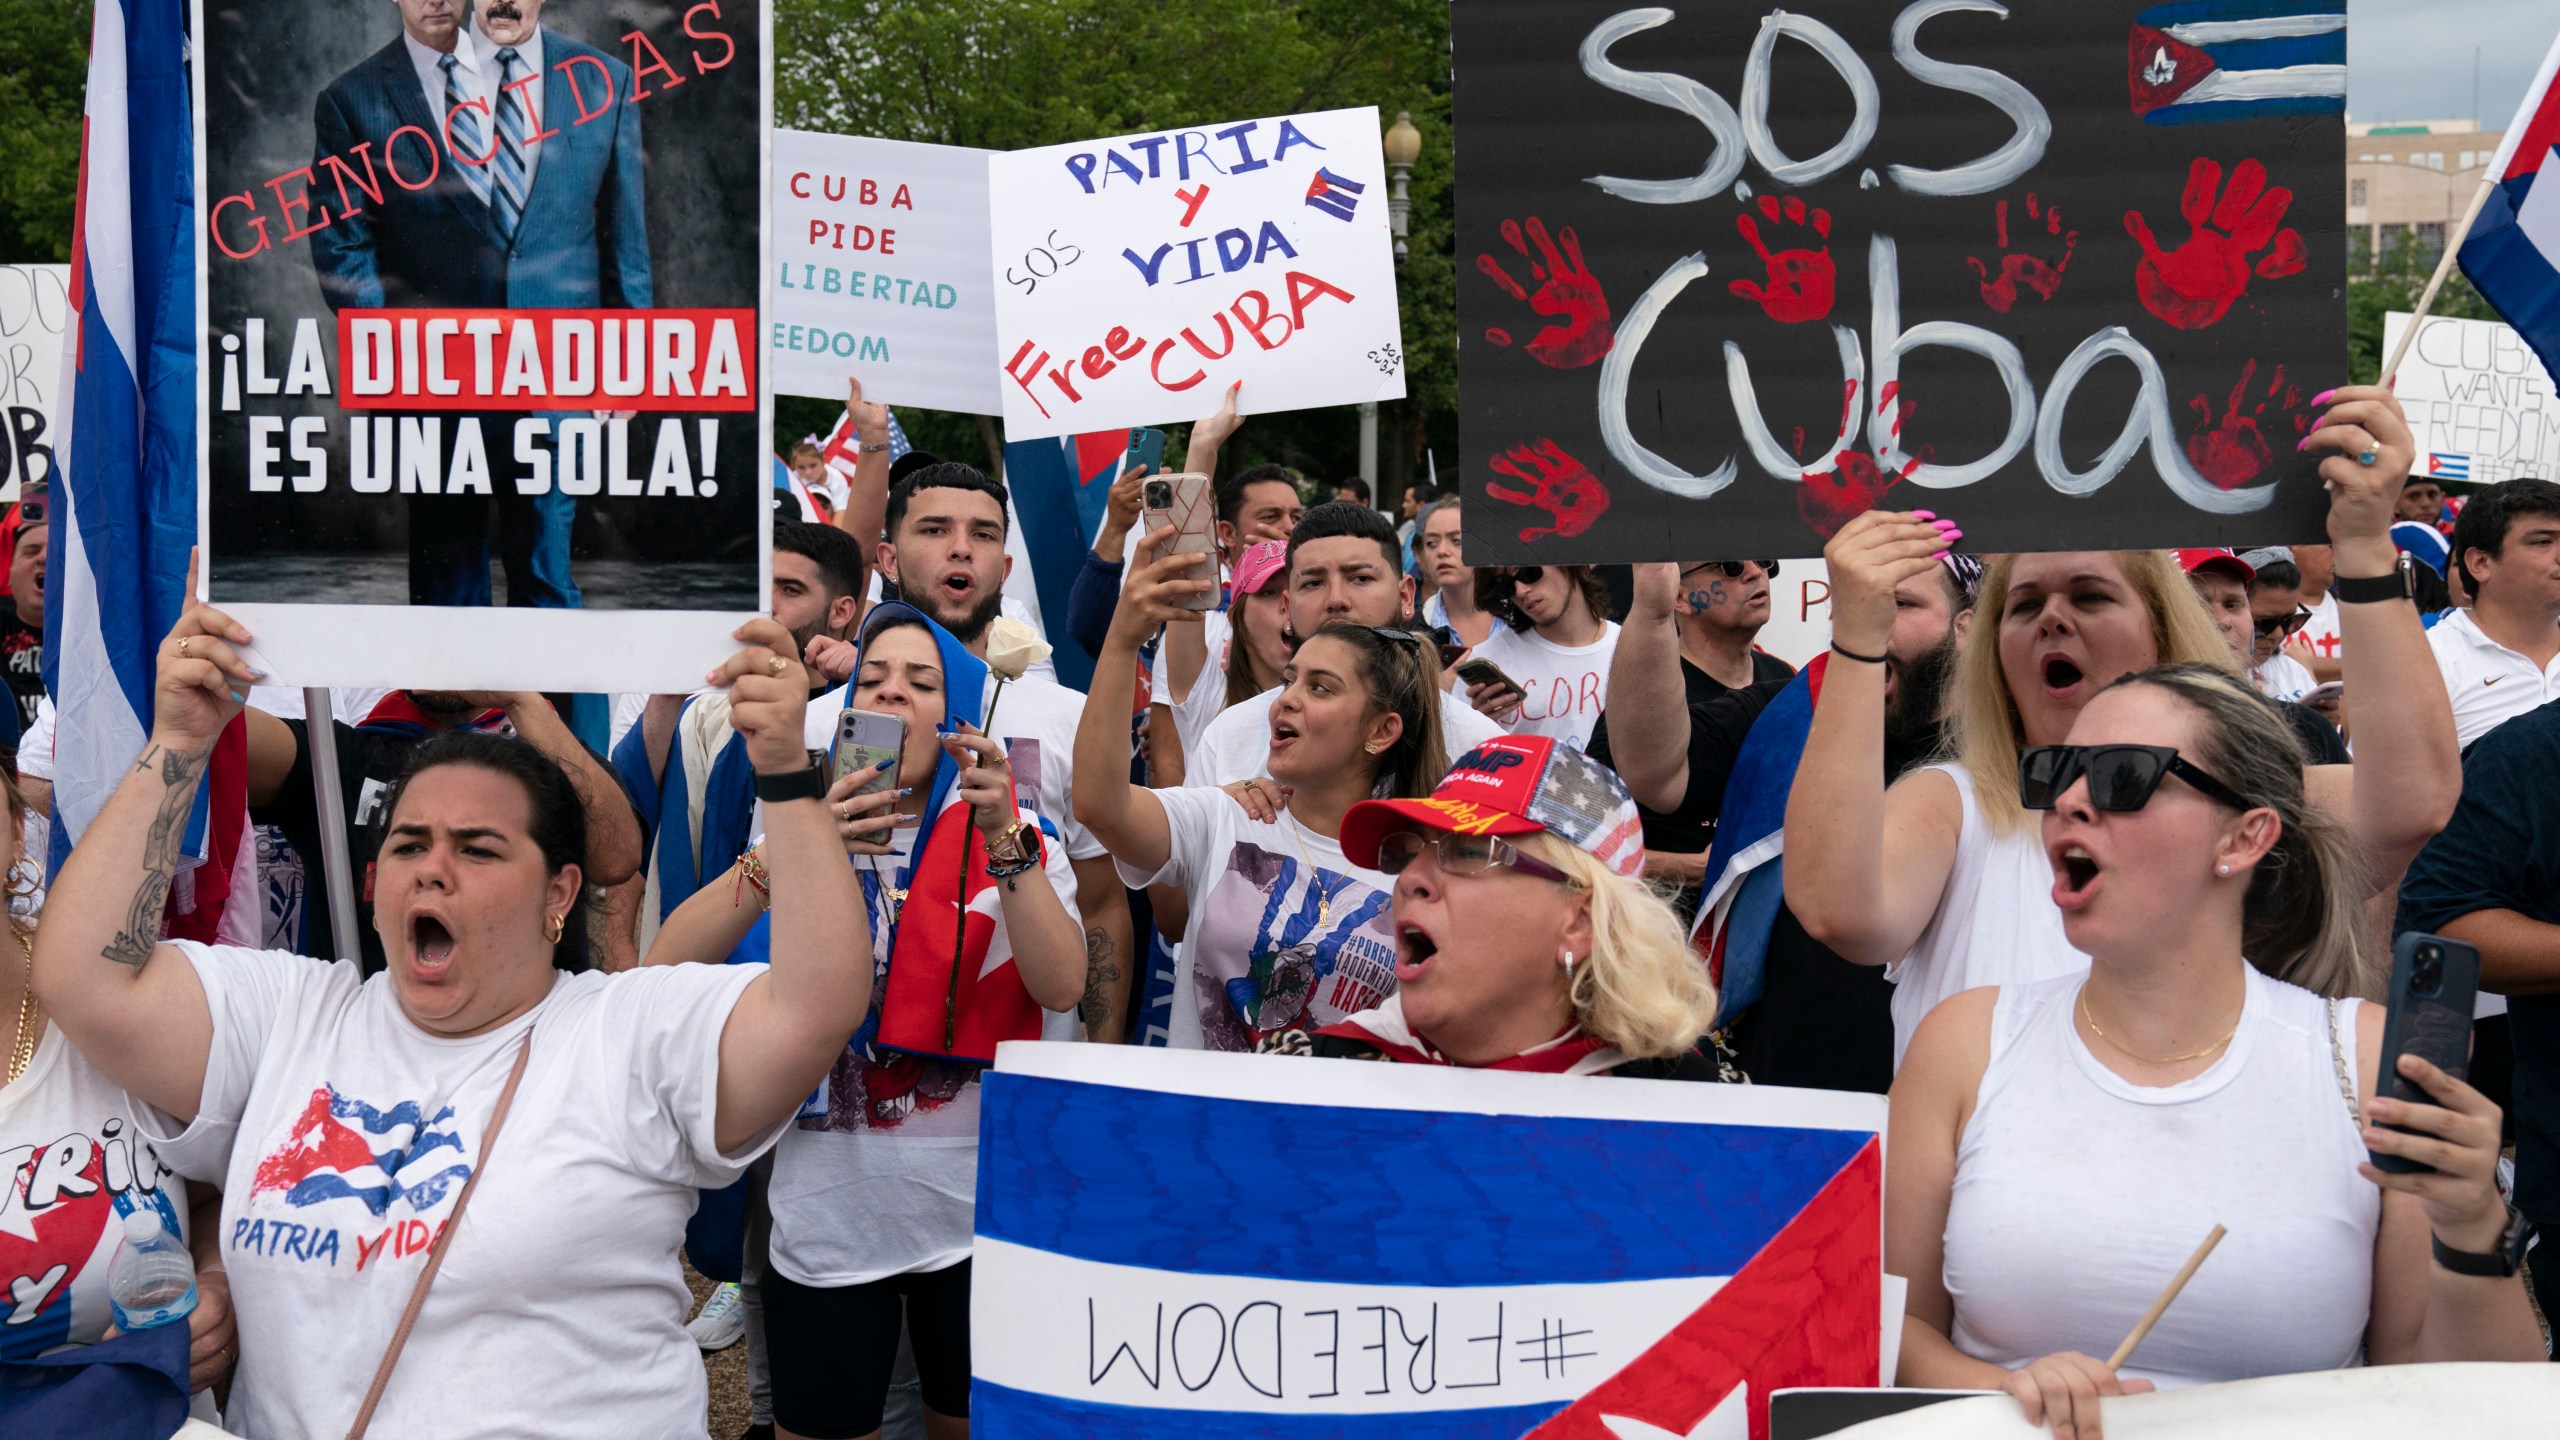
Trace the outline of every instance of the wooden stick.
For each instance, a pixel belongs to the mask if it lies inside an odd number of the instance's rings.
[[[2416,302],[2412,320],[2392,353],[2377,382],[2387,388],[2391,385],[2441,287],[2456,263],[2459,250],[2496,184],[2496,166],[2486,171],[2457,228],[2449,235],[2433,275]]]
[[[2217,1223],[2107,1362],[2110,1371],[2120,1369],[2227,1233],[2224,1226]]]

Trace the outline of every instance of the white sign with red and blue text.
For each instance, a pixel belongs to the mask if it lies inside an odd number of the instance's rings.
[[[1196,418],[1212,411],[1231,382],[1244,381],[1241,404],[1250,413],[1402,398],[1405,376],[1380,130],[1373,106],[1065,144],[995,155],[989,166],[997,345],[1007,435],[1015,441]]]
[[[1765,1434],[1767,1396],[1779,1387],[1877,1384],[1881,1359],[1881,1096],[1255,1055],[1010,1043],[984,1081],[972,1288],[973,1422],[1018,1438],[1157,1434],[1495,1440]]]

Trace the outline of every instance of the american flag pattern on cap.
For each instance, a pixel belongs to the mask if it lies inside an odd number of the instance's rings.
[[[1580,751],[1546,736],[1509,735],[1482,743],[1457,760],[1433,795],[1434,802],[1459,801],[1520,816],[1593,855],[1616,873],[1632,877],[1641,873],[1644,861],[1641,822],[1633,799],[1618,775]]]

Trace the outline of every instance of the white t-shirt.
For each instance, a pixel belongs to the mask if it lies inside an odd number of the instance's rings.
[[[776,1145],[768,1196],[772,1220],[770,1259],[787,1277],[806,1286],[855,1286],[893,1275],[939,1270],[969,1257],[973,1237],[981,1065],[848,1048],[826,1081],[823,1111],[804,1114]],[[905,866],[916,831],[910,827],[893,832],[898,857],[856,857],[855,863],[878,878],[864,887],[870,902],[875,962],[870,1017],[878,1021],[889,966],[892,923],[890,892]],[[1060,846],[1045,845],[1043,874],[1072,918],[1076,912],[1074,875]],[[986,962],[997,965],[1013,953],[999,898],[992,891],[980,908],[993,907],[995,925]],[[1026,808],[1020,818],[1036,824],[1041,817]],[[947,811],[943,823],[966,823]]]
[[[2249,672],[2250,679],[2265,697],[2279,701],[2300,701],[2317,683],[2311,672],[2297,660],[2279,650],[2264,662],[2252,667]]]
[[[1173,712],[1177,735],[1187,762],[1202,733],[1224,708],[1230,645],[1236,636],[1226,611],[1209,611],[1202,615],[1201,638],[1206,651],[1204,663],[1190,690],[1179,702],[1174,699],[1170,674],[1169,639],[1160,641],[1152,672],[1152,702],[1167,705]]]
[[[780,1135],[782,1123],[724,1155],[715,1142],[719,1040],[732,1006],[766,967],[688,965],[562,976],[528,1014],[481,1035],[453,1040],[426,1033],[404,1015],[387,974],[361,982],[355,963],[177,942],[204,988],[213,1026],[199,1115],[183,1130],[147,1107],[138,1127],[180,1173],[223,1187],[222,1244],[240,1328],[240,1359],[226,1423],[261,1440],[333,1440],[356,1412],[432,1243],[475,1165],[486,1171],[374,1420],[375,1436],[498,1437],[536,1433],[618,1440],[701,1435],[708,1394],[696,1347],[682,1328],[689,1304],[676,1254],[700,1189],[728,1185]],[[527,1029],[534,1031],[528,1065],[494,1155],[482,1153],[486,1124]]]
[[[1317,834],[1285,812],[1272,824],[1257,822],[1222,791],[1187,788],[1152,792],[1163,805],[1171,834],[1171,855],[1164,867],[1150,874],[1120,863],[1121,878],[1132,887],[1179,884],[1188,896],[1193,924],[1179,952],[1168,1044],[1173,1048],[1248,1051],[1266,1034],[1295,1027],[1319,1028],[1374,1006],[1395,991],[1395,946],[1391,915],[1392,877],[1348,863],[1337,841]]]
[[[1197,746],[1187,755],[1186,787],[1213,787],[1266,775],[1270,736],[1270,712],[1281,688],[1275,688],[1225,709],[1201,732]],[[1503,735],[1503,729],[1465,703],[1462,697],[1444,693],[1439,699],[1443,744],[1452,762],[1482,742]]]
[[[2326,659],[2339,659],[2342,653],[2339,625],[2339,604],[2334,591],[2325,595],[2318,604],[2309,606],[2309,618],[2295,639],[2316,656]]]
[[[1524,703],[1508,727],[1514,733],[1552,736],[1578,749],[1586,748],[1593,730],[1604,713],[1610,665],[1621,628],[1614,623],[1604,622],[1602,638],[1586,646],[1567,647],[1554,644],[1533,630],[1518,631],[1503,623],[1493,627],[1486,641],[1472,650],[1472,655],[1498,666],[1522,687]],[[1457,705],[1466,705],[1462,681],[1451,697]]]
[[[185,1189],[134,1123],[140,1106],[91,1065],[55,1026],[47,1025],[25,1073],[0,1090],[0,1288],[0,1361],[16,1362],[101,1339],[112,1317],[106,1275],[120,1244],[121,1216],[137,1208],[158,1209],[164,1225],[183,1238],[189,1210]]]

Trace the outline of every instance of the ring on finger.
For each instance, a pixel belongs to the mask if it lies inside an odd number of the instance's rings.
[[[2376,463],[2378,456],[2378,450],[2370,445],[2356,455],[2356,459],[2360,465],[2370,467]]]
[[[778,655],[769,657],[767,664],[768,670],[773,676],[778,678],[786,673],[790,663]]]
[[[177,640],[176,653],[179,658],[184,659],[191,658],[190,651],[191,637],[181,637]]]

